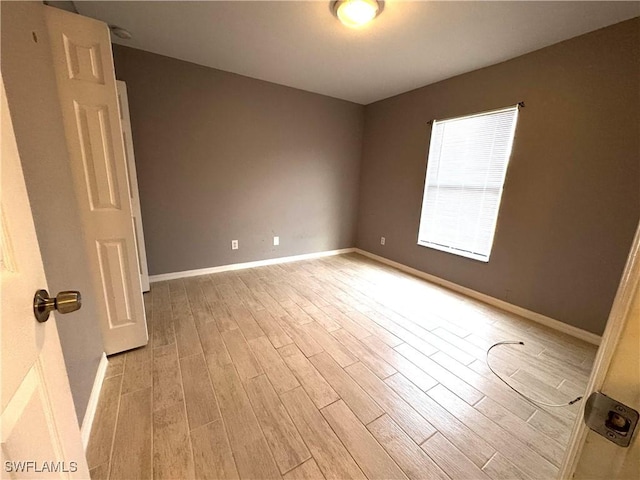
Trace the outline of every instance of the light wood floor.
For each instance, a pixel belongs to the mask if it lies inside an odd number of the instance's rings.
[[[574,398],[585,389],[596,347],[353,254],[152,284],[152,292],[145,297],[150,336],[149,346],[111,357],[91,435],[87,455],[93,478],[129,479],[140,478],[282,478],[287,480],[317,478],[403,478],[544,479],[556,476],[578,407],[540,410],[518,396],[492,375],[485,363],[486,348],[499,340],[524,340],[525,346],[500,346],[492,352],[492,365],[509,378],[512,384],[547,401],[563,402]]]

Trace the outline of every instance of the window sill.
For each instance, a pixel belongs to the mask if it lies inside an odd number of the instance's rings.
[[[419,241],[416,243],[420,246],[437,250],[459,256],[471,259],[485,263],[489,263],[489,257],[453,248],[431,243],[424,241]]]

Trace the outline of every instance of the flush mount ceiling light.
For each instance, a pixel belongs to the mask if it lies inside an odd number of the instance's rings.
[[[370,0],[338,0],[331,3],[331,9],[333,14],[345,25],[352,28],[360,27],[368,23],[380,14],[384,8],[384,1]]]
[[[120,38],[125,40],[129,40],[132,39],[132,34],[127,30],[123,28],[116,25],[109,25],[109,28],[112,34]]]

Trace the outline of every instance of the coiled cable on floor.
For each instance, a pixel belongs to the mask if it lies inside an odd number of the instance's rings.
[[[556,407],[563,407],[572,405],[581,400],[584,397],[579,396],[573,400],[560,404],[553,404],[534,399],[524,394],[511,385],[491,367],[489,360],[489,355],[492,349],[501,345],[524,345],[524,342],[520,341],[502,341],[496,343],[489,347],[486,353],[486,363],[491,372],[512,390],[524,399],[537,406]]]

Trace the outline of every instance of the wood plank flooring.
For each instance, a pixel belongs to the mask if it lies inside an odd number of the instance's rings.
[[[540,409],[515,394],[491,373],[485,363],[486,348],[499,340],[523,340],[525,346],[511,345],[495,348],[491,363],[517,387],[545,401],[569,401],[585,389],[596,347],[354,254],[338,256],[157,283],[144,298],[151,340],[148,346],[111,357],[86,455],[93,479],[273,478],[300,479],[392,478],[429,479],[542,479],[555,478],[578,406]]]

